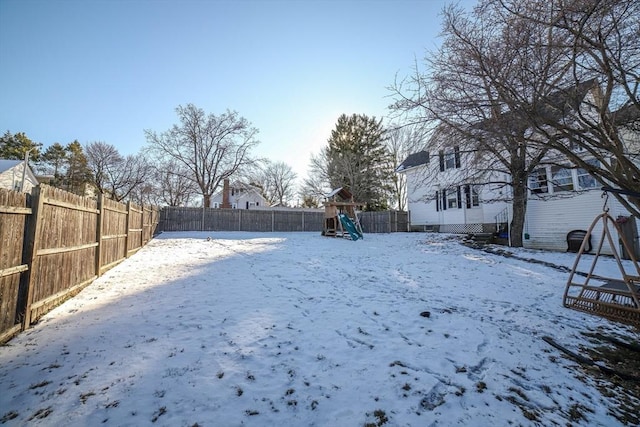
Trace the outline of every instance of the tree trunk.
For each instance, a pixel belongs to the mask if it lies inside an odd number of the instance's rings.
[[[520,182],[513,182],[513,201],[512,205],[513,211],[512,219],[509,233],[510,239],[510,247],[523,247],[523,238],[525,219],[527,204],[527,192],[526,181]]]
[[[211,195],[209,194],[204,194],[203,197],[203,207],[208,208],[212,207],[211,206]]]

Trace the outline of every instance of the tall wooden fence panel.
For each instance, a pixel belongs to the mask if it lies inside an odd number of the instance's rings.
[[[264,232],[279,231],[283,232],[298,231],[322,231],[324,212],[299,210],[271,210],[265,209],[255,210],[233,209],[165,207],[160,210],[159,230],[164,231],[249,231]],[[408,231],[409,218],[407,212],[389,211],[381,212],[363,212],[358,214],[364,233],[380,233],[403,232]]]
[[[383,211],[379,212],[363,212],[359,215],[359,219],[364,232],[365,233],[382,233],[403,232],[408,231],[408,215],[406,212],[390,211]]]
[[[143,220],[143,208],[139,206],[129,203],[128,205],[129,209],[128,246],[128,254],[133,254],[141,248],[143,244],[143,231],[144,227]]]
[[[27,328],[51,308],[80,291],[102,273],[127,257],[148,242],[154,234],[159,216],[157,208],[118,203],[101,197],[97,200],[76,195],[44,185],[33,188],[32,196],[0,189],[0,344],[22,329]]]
[[[155,229],[158,223],[159,217],[159,212],[157,207],[148,206],[144,206],[143,209],[142,226],[143,224],[142,241],[142,246],[146,245],[152,238],[155,232]]]
[[[101,271],[107,270],[123,260],[128,255],[128,247],[127,243],[128,231],[127,225],[128,211],[126,205],[107,199],[102,198],[102,220],[101,237],[100,266]]]
[[[0,342],[4,342],[9,337],[21,330],[21,315],[19,307],[25,296],[20,287],[21,275],[28,270],[28,264],[23,263],[23,240],[26,221],[32,210],[27,206],[28,198],[27,194],[0,189]]]
[[[280,231],[284,232],[291,231],[315,231],[320,232],[322,228],[323,212],[296,210],[254,210],[203,208],[165,207],[159,211],[159,230],[164,231],[250,231],[263,232]]]
[[[26,319],[26,323],[38,318],[62,300],[76,293],[96,278],[95,260],[98,253],[97,229],[99,214],[97,203],[94,199],[85,198],[47,186],[39,186],[34,189],[34,199],[37,203],[36,210],[35,225],[28,236],[31,255],[31,270],[29,276]]]

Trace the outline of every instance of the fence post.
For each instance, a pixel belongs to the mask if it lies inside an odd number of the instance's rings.
[[[126,232],[124,254],[124,258],[128,258],[129,249],[130,233],[131,216],[132,212],[131,207],[131,201],[127,201],[126,207],[127,211],[126,222]]]
[[[28,265],[28,269],[23,277],[24,282],[26,286],[26,292],[25,309],[22,328],[24,330],[29,328],[31,319],[31,306],[33,301],[36,276],[36,271],[38,264],[38,254],[37,256],[41,223],[41,217],[44,201],[42,193],[42,186],[38,185],[32,189],[32,213],[28,221],[27,231],[25,234],[27,239],[25,243],[25,260]]]
[[[104,218],[104,196],[102,193],[98,193],[97,206],[98,212],[96,222],[96,240],[98,244],[96,248],[95,259],[95,271],[96,277],[100,277],[101,273],[102,259],[101,261],[102,247],[103,226]]]
[[[305,218],[304,211],[301,212],[302,216],[302,230],[303,232],[306,231],[305,228]]]
[[[275,230],[275,211],[272,210],[271,221],[271,231],[274,232]]]

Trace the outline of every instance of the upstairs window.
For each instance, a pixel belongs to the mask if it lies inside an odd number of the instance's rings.
[[[460,158],[460,151],[458,146],[454,146],[453,150],[439,150],[439,157],[440,171],[444,171],[447,170],[461,167]]]

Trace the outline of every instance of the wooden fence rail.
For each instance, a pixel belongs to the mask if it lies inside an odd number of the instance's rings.
[[[115,202],[99,196],[97,200],[76,195],[44,185],[33,188],[31,196],[0,189],[0,342],[4,342],[21,330],[26,329],[45,313],[66,299],[76,294],[107,270],[137,251],[152,238],[158,219],[158,209]]]
[[[179,207],[163,207],[160,212],[159,230],[164,231],[263,231],[267,232],[278,231],[310,231],[321,232],[323,228],[324,213],[316,211],[294,210],[253,210]],[[408,231],[408,216],[407,212],[387,211],[381,212],[363,212],[358,215],[365,233],[384,233]]]

